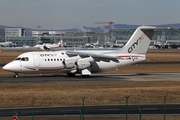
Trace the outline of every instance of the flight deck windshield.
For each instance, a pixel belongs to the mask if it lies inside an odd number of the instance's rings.
[[[14,60],[17,61],[21,60],[21,58],[19,57]]]
[[[29,58],[27,57],[21,57],[23,58],[19,57],[14,60],[16,61],[29,61]]]

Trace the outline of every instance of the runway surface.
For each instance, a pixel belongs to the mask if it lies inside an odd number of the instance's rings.
[[[19,78],[15,78],[11,75],[5,76],[0,76],[0,84],[8,83],[10,84],[14,83],[19,84],[17,83],[29,84],[34,83],[38,84],[51,83],[88,83],[107,82],[115,82],[140,81],[180,81],[180,73],[143,73],[140,73],[136,74],[94,74],[88,77],[77,76],[75,77],[69,77],[64,74],[60,75],[20,75],[20,77]]]
[[[80,113],[85,115],[85,116],[89,115],[88,116],[102,115],[105,116],[112,115],[117,116],[122,115],[126,115],[126,113],[130,115],[137,115],[141,113],[141,114],[150,115],[163,115],[164,113],[174,115],[179,115],[180,113],[180,104],[165,104],[167,105],[161,104],[143,104],[139,105],[112,105],[94,106],[78,106],[60,107],[54,107],[36,108],[25,108],[7,109],[0,109],[0,117],[8,117],[12,116],[16,113],[18,114],[19,112],[19,116],[23,117],[24,116],[28,117],[32,116],[33,113],[35,117],[45,116],[62,116],[67,117],[79,116],[80,114]]]
[[[83,77],[79,76],[73,77],[69,77],[64,74],[60,75],[28,75],[30,74],[24,75],[20,75],[20,77],[19,78],[15,78],[11,75],[5,76],[0,76],[0,84],[33,84],[31,83],[39,84],[66,83],[73,83],[71,84],[80,83],[85,83],[114,82],[125,82],[138,81],[136,82],[145,81],[180,81],[180,73],[140,73],[136,74],[93,74],[92,76],[88,77]],[[84,114],[89,116],[102,115],[104,116],[109,115],[117,116],[122,115],[126,115],[126,105],[104,105],[102,106],[83,106],[85,107],[79,106],[57,107],[38,108],[34,108],[34,114],[36,117],[39,116],[67,116],[65,117],[72,116],[79,116],[83,109]],[[164,104],[143,104],[145,105],[139,104],[141,105],[128,105],[128,114],[135,115],[143,114],[150,115],[158,114],[163,115],[165,111],[166,113],[167,114],[176,115],[180,115],[180,104],[167,104],[165,107]],[[32,108],[11,108],[7,109],[0,109],[0,117],[9,117],[13,116],[15,112],[20,113],[19,116],[28,116],[28,117],[32,116]],[[163,109],[166,107],[166,110]]]

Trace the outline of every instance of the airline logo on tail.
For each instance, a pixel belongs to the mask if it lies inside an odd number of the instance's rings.
[[[140,42],[144,39],[144,35],[145,34],[141,35],[142,36],[138,38],[137,41],[132,44],[133,45],[128,48],[128,53],[131,53],[136,47],[137,46],[138,46]]]

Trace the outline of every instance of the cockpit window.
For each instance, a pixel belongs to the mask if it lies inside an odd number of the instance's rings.
[[[19,57],[14,60],[16,61],[21,61],[19,60],[24,61],[29,61],[29,58],[27,57],[21,57],[23,58]]]
[[[21,61],[29,61],[29,58],[28,57],[25,57],[21,58]]]
[[[19,57],[14,60],[16,61],[21,60],[21,58]]]
[[[26,56],[25,61],[29,61],[29,58],[27,57]]]
[[[24,57],[20,59],[22,60],[20,61],[25,61],[25,57]]]

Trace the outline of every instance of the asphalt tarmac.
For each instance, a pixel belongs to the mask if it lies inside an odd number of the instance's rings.
[[[33,111],[34,116],[37,117],[43,116],[46,117],[50,116],[71,117],[80,116],[80,113],[85,115],[85,116],[89,115],[87,116],[108,116],[110,115],[117,116],[129,114],[130,115],[139,115],[140,113],[144,115],[163,115],[164,113],[172,115],[179,115],[180,113],[180,104],[165,104],[167,105],[161,104],[142,104],[140,105],[127,105],[129,106],[123,105],[112,105],[94,106],[78,106],[60,107],[54,107],[36,108],[20,108],[4,109],[0,109],[0,117],[10,117],[14,115],[16,113],[21,117],[31,117]]]
[[[74,77],[69,77],[64,74],[56,75],[47,75],[23,74],[18,77],[20,78],[15,78],[11,75],[4,76],[0,76],[0,84],[30,84],[34,83],[38,84],[63,83],[73,83],[71,84],[80,83],[84,83],[113,82],[125,82],[138,81],[136,82],[145,81],[180,81],[180,73],[138,73],[136,74],[94,74],[88,77],[83,77],[78,75]],[[45,116],[43,117],[52,116],[79,116],[81,111],[84,110],[84,115],[94,116],[95,115],[99,116],[100,115],[106,116],[107,115],[117,116],[118,115],[126,115],[126,105],[105,105],[101,106],[84,106],[82,109],[82,106],[78,106],[58,107],[36,108],[34,108],[34,116]],[[128,114],[131,115],[147,114],[152,115],[158,114],[163,115],[166,110],[166,114],[176,115],[180,115],[180,104],[168,104],[166,105],[166,109],[164,109],[164,104],[154,104],[148,105],[150,104],[144,105],[128,105]],[[3,117],[10,117],[14,115],[14,110],[18,113],[20,113],[19,116],[24,117],[30,117],[32,114],[32,108],[11,108],[7,109],[0,109],[0,118]]]
[[[5,84],[3,83],[9,84],[13,84],[11,83],[18,84],[18,83],[25,84],[37,83],[36,84],[52,83],[50,84],[55,83],[88,83],[107,82],[118,82],[143,81],[180,81],[180,73],[142,73],[138,73],[136,74],[94,74],[88,77],[83,77],[79,75],[78,75],[74,77],[68,77],[68,76],[64,74],[60,75],[37,75],[32,74],[24,75],[24,74],[19,76],[19,78],[15,78],[11,75],[5,76],[0,76],[0,84]]]

